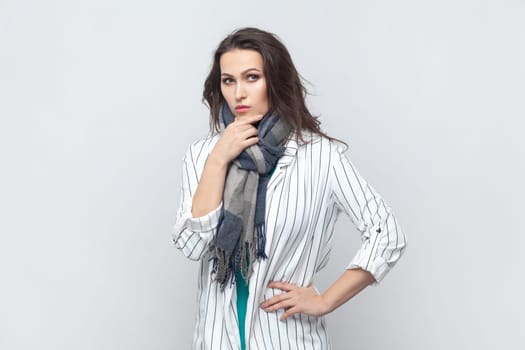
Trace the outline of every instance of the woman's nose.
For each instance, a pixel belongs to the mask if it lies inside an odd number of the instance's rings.
[[[246,97],[246,93],[244,87],[245,86],[241,83],[236,84],[235,97],[237,100],[241,100],[245,98]]]

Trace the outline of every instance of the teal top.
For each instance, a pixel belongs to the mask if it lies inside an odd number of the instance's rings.
[[[236,277],[237,304],[237,311],[239,323],[239,327],[241,347],[242,350],[246,350],[245,339],[245,324],[247,305],[248,298],[249,292],[249,288],[248,284],[241,275],[239,270]],[[275,168],[270,171],[269,176],[271,177],[275,169]]]
[[[247,304],[249,292],[249,289],[247,284],[239,271],[237,274],[236,282],[237,296],[237,310],[239,322],[239,327],[241,347],[242,350],[246,349],[245,340],[245,324]]]

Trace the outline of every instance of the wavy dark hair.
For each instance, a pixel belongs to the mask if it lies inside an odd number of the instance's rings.
[[[301,141],[305,142],[301,131],[305,129],[330,139],[341,142],[348,146],[345,142],[329,136],[321,131],[319,118],[311,114],[306,105],[305,100],[308,92],[303,83],[303,79],[296,69],[286,47],[275,34],[253,27],[245,27],[234,31],[220,42],[215,52],[211,69],[205,81],[202,101],[210,110],[210,130],[220,131],[219,113],[220,107],[225,100],[221,91],[221,82],[220,59],[223,54],[234,49],[244,49],[255,50],[261,54],[263,61],[263,66],[267,87],[267,93],[270,109],[276,112],[280,118],[285,118],[292,125]]]

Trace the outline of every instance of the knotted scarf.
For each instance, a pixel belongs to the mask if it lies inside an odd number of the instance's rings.
[[[285,151],[284,144],[292,130],[291,125],[274,112],[268,111],[256,125],[259,139],[258,143],[244,149],[229,165],[225,181],[223,197],[223,210],[218,226],[215,243],[212,247],[213,273],[223,289],[228,281],[234,283],[236,275],[239,270],[246,281],[253,273],[253,262],[257,259],[266,259],[265,247],[266,243],[265,212],[266,190],[269,179],[269,174]],[[222,103],[219,113],[219,118],[223,123],[225,127],[235,120],[234,116],[227,104]]]

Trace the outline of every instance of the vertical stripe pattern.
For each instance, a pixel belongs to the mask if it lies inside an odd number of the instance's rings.
[[[360,174],[344,153],[342,144],[317,135],[305,133],[310,142],[300,145],[294,137],[287,140],[285,154],[280,158],[267,186],[266,215],[267,234],[266,253],[269,259],[258,261],[254,264],[254,272],[250,279],[245,331],[247,349],[254,350],[272,349],[323,350],[331,348],[324,317],[315,317],[303,314],[296,314],[283,322],[278,319],[284,311],[267,313],[258,307],[261,302],[280,293],[280,290],[266,287],[270,280],[290,282],[301,286],[315,285],[315,276],[328,262],[332,248],[334,225],[340,213],[347,214],[361,237],[361,245],[354,249],[347,268],[361,268],[370,272],[379,283],[402,255],[407,245],[407,240],[392,210],[381,196]],[[191,217],[191,203],[208,155],[221,135],[214,134],[193,142],[188,149],[183,160],[180,203],[172,233],[173,244],[187,257],[200,263],[197,287],[197,299],[198,307],[193,344],[193,349],[229,349],[236,350],[240,348],[238,321],[235,308],[236,293],[235,286],[227,287],[223,292],[210,276],[211,266],[209,250],[216,232],[223,203],[207,214],[200,217]]]

